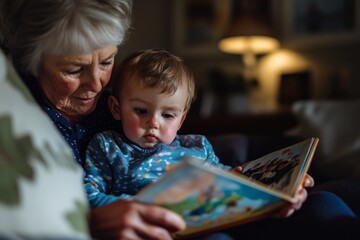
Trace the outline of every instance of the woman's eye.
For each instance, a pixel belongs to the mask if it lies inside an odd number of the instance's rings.
[[[79,70],[75,70],[77,71],[67,71],[65,72],[69,75],[76,75],[81,73],[81,71]]]
[[[149,112],[148,111],[147,109],[139,108],[134,108],[135,113],[141,116],[144,115],[145,115]]]
[[[104,61],[106,62],[101,62],[101,65],[105,67],[111,66],[113,63],[113,61]]]
[[[78,68],[80,69],[68,70],[65,72],[69,75],[78,75],[82,72],[82,68]]]

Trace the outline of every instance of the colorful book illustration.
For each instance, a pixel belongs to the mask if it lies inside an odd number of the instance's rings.
[[[182,215],[187,225],[186,229],[175,234],[179,238],[193,237],[206,231],[207,233],[228,227],[253,221],[263,218],[287,202],[292,202],[294,198],[296,189],[303,180],[308,169],[319,140],[316,138],[312,138],[273,152],[243,165],[243,174],[236,174],[216,168],[200,160],[191,158],[187,159],[168,172],[156,182],[143,189],[135,196],[135,200],[145,203],[157,204],[172,210]]]

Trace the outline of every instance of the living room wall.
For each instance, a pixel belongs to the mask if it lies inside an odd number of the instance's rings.
[[[263,106],[263,110],[268,108],[272,109],[278,100],[280,79],[284,73],[299,73],[308,71],[311,75],[311,98],[316,99],[343,98],[348,99],[355,99],[360,98],[360,81],[359,77],[360,61],[360,46],[359,19],[356,20],[356,31],[349,37],[340,33],[324,38],[320,37],[310,38],[304,37],[294,38],[290,42],[284,34],[289,30],[283,19],[288,14],[289,0],[273,0],[277,3],[274,12],[274,21],[276,25],[276,30],[280,32],[281,48],[277,52],[258,58],[258,72],[259,88],[255,94],[259,105]],[[209,73],[214,69],[241,75],[243,69],[242,59],[240,55],[231,55],[220,52],[215,45],[212,50],[209,48],[201,54],[192,54],[177,48],[174,44],[178,39],[177,34],[183,23],[179,22],[177,11],[182,11],[179,7],[179,0],[157,0],[145,1],[135,0],[133,11],[133,27],[129,37],[120,50],[119,58],[121,59],[133,51],[146,48],[161,48],[169,50],[183,57],[193,70],[200,90],[209,90],[210,86],[209,79]],[[279,58],[285,53],[293,60],[274,63],[274,59]],[[356,3],[358,9],[360,4]]]

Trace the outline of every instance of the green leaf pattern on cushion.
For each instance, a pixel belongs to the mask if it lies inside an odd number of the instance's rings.
[[[73,176],[78,175],[80,180],[80,174],[79,167],[74,160],[72,153],[64,141],[59,141],[61,135],[54,135],[55,139],[51,137],[55,131],[50,131],[48,137],[44,142],[44,144],[39,146],[35,141],[34,134],[34,130],[20,134],[14,131],[15,116],[18,120],[25,116],[20,109],[26,109],[26,105],[36,107],[39,112],[35,111],[30,117],[35,119],[39,118],[39,125],[46,121],[46,116],[39,116],[40,110],[37,105],[30,92],[22,82],[9,61],[7,61],[2,53],[0,53],[0,92],[4,90],[3,86],[10,85],[19,92],[24,99],[20,100],[19,96],[9,99],[0,94],[0,101],[7,101],[14,106],[10,111],[6,108],[2,109],[0,104],[0,205],[7,206],[16,212],[18,207],[20,207],[23,200],[30,196],[21,196],[23,184],[20,182],[25,180],[37,184],[37,171],[34,166],[39,163],[47,170],[55,170],[60,167],[74,173]],[[64,199],[59,199],[60,202],[67,201],[71,201],[71,209],[63,212],[63,221],[75,232],[80,233],[80,236],[88,236],[88,230],[86,218],[88,207],[84,193],[79,192],[73,200],[64,195]],[[6,217],[12,221],[16,219],[16,214],[13,216],[6,211]],[[18,234],[29,237],[25,229],[23,233],[20,226]],[[54,216],[51,212],[38,213],[43,217],[49,214],[50,218]],[[31,217],[25,210],[23,219]],[[73,184],[78,185],[81,190],[81,183],[80,181]],[[58,140],[60,145],[53,145],[53,139],[56,144]],[[70,234],[63,227],[64,234]],[[45,187],[44,197],[47,193]],[[39,226],[40,222],[33,225]],[[0,227],[0,232],[5,230]],[[45,126],[52,126],[51,123]],[[73,188],[70,184],[68,188]],[[65,204],[60,204],[63,208]],[[44,224],[44,229],[48,228]],[[51,236],[51,231],[48,235]],[[60,148],[53,148],[56,146]]]
[[[46,167],[48,167],[43,155],[33,144],[30,136],[28,135],[17,137],[15,135],[12,131],[11,120],[9,116],[0,117],[0,197],[0,202],[10,205],[19,204],[20,201],[18,179],[22,177],[32,181],[34,177],[34,171],[29,160],[35,159],[41,162]],[[75,170],[77,166],[70,154],[65,155],[66,150],[60,154],[55,152],[50,146],[49,144],[46,144],[44,149],[53,157],[51,159],[60,167]]]
[[[19,204],[20,200],[19,190],[19,186],[17,182],[20,177],[23,177],[29,180],[33,180],[34,176],[34,172],[30,162],[31,157],[34,157],[46,165],[46,163],[42,156],[32,145],[30,136],[23,136],[16,138],[12,131],[11,120],[9,116],[0,117],[0,191],[0,202],[10,205]]]
[[[16,138],[12,131],[11,120],[9,116],[0,117],[0,202],[11,206],[19,204],[21,197],[19,191],[19,178],[25,178],[29,180],[34,180],[34,170],[31,164],[31,159],[35,159],[41,162],[44,166],[48,168],[48,166],[42,154],[32,143],[31,137],[27,135]],[[87,205],[83,202],[75,201],[75,210],[66,213],[65,217],[72,228],[76,231],[84,233],[88,233],[88,229],[86,221],[83,221],[87,211]],[[56,164],[60,167],[70,169],[75,171],[77,166],[70,154],[65,155],[66,150],[60,154],[52,150],[49,144],[45,144],[44,149],[49,152]]]
[[[76,200],[75,207],[76,207],[73,211],[69,212],[66,213],[66,218],[71,224],[71,225],[74,229],[75,230],[81,232],[88,232],[88,225],[83,220],[83,216],[86,215],[88,209],[88,205],[84,204],[83,202],[77,201]]]

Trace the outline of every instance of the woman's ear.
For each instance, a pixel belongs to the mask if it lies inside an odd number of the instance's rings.
[[[120,104],[118,100],[118,99],[113,96],[110,96],[108,99],[108,104],[111,112],[114,118],[114,119],[119,120],[121,119]]]

